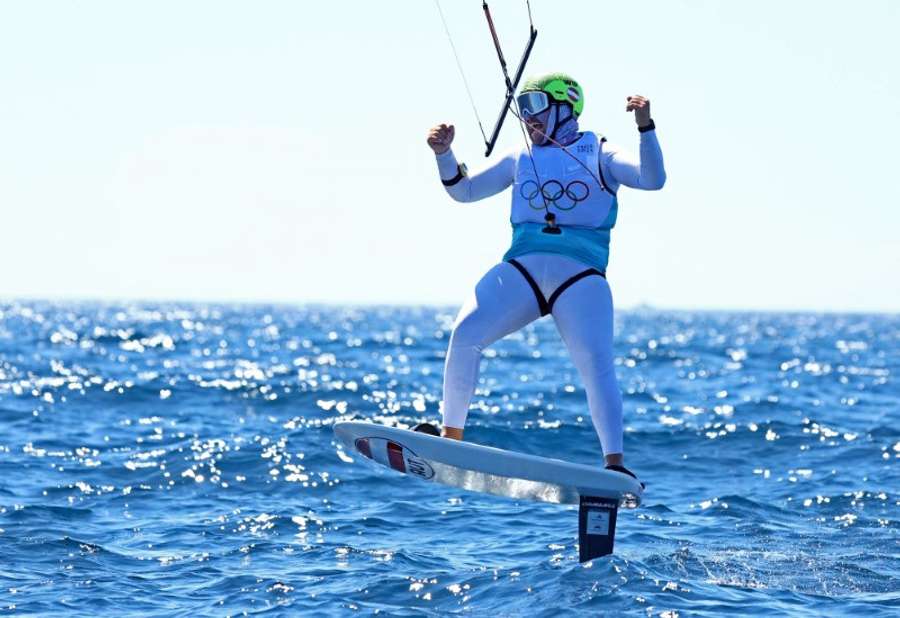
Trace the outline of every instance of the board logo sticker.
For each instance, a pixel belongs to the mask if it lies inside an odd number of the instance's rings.
[[[434,475],[434,471],[430,465],[424,460],[407,451],[406,454],[406,462],[407,472],[425,479],[431,479]]]
[[[395,441],[377,437],[357,438],[354,443],[357,450],[367,458],[400,472],[413,475],[428,480],[433,478],[435,474],[434,470],[428,462],[418,456],[407,447]]]
[[[592,535],[601,535],[605,536],[609,535],[610,521],[610,512],[601,510],[589,510],[587,514],[586,525],[586,533]]]

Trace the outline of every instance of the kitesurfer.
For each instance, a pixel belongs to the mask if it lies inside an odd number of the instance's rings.
[[[427,142],[435,154],[440,178],[449,195],[458,202],[478,201],[512,187],[512,243],[502,260],[482,277],[454,323],[445,364],[442,408],[444,437],[461,439],[484,348],[544,315],[551,314],[584,384],[593,423],[601,443],[607,468],[635,476],[624,467],[622,400],[614,370],[612,297],[606,276],[611,231],[617,221],[617,190],[622,186],[646,190],[660,190],[667,179],[648,99],[638,94],[626,98],[626,112],[633,112],[640,136],[639,158],[609,144],[601,135],[580,130],[578,120],[585,102],[581,86],[567,74],[555,73],[527,79],[516,99],[518,114],[526,127],[532,144],[518,153],[510,153],[473,175],[457,162],[451,147],[455,134],[454,125],[440,124],[429,130]]]

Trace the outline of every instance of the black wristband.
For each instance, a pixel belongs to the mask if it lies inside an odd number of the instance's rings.
[[[643,133],[655,130],[655,124],[652,118],[651,117],[649,124],[643,127],[638,127],[639,132]]]
[[[465,170],[462,165],[458,165],[457,170],[457,174],[452,178],[448,180],[441,179],[442,184],[446,187],[452,186],[458,183],[465,175]]]

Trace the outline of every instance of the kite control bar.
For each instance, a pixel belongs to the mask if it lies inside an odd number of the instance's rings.
[[[530,33],[528,41],[519,64],[516,70],[514,79],[510,79],[505,58],[502,52],[487,2],[483,0],[483,9],[498,56],[506,85],[506,97],[490,138],[485,141],[486,148],[485,157],[489,156],[495,145],[510,105],[515,95],[515,91],[521,78],[537,36],[537,32],[531,22],[529,6]]]

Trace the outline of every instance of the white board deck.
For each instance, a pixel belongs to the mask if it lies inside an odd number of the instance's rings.
[[[408,475],[468,490],[488,493],[516,499],[525,499],[555,503],[578,504],[581,495],[617,499],[622,507],[634,508],[640,505],[643,489],[638,481],[627,475],[595,467],[521,453],[371,423],[354,421],[335,423],[334,434],[351,452],[361,454],[375,462]]]

